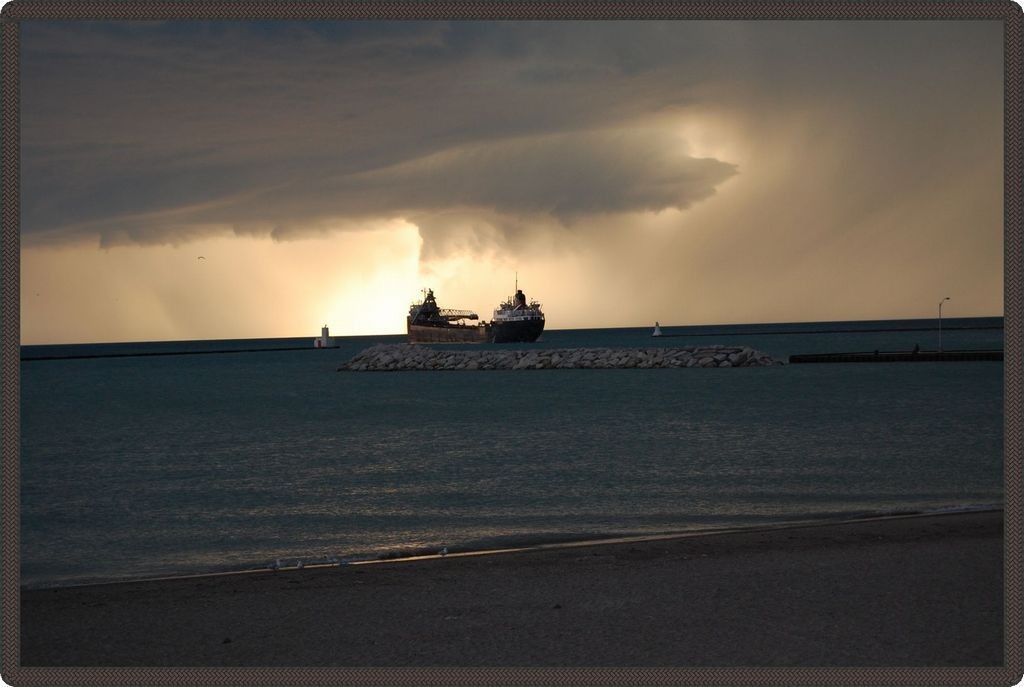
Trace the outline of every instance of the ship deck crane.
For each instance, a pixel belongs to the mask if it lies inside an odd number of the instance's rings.
[[[439,309],[438,316],[444,319],[452,321],[461,319],[476,320],[480,319],[476,313],[471,311],[450,309]]]

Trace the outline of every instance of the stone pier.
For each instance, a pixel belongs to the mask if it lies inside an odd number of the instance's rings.
[[[449,350],[420,345],[392,344],[380,344],[364,350],[340,367],[338,371],[477,370],[574,369],[675,368],[722,368],[782,365],[783,363],[762,352],[746,347],[707,346],[689,347],[528,349],[516,350],[474,347],[470,350]]]

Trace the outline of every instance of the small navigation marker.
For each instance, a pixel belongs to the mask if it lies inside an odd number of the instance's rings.
[[[443,547],[439,553],[440,556],[444,556],[448,554],[448,549],[446,545],[445,547]]]
[[[654,329],[651,336],[654,337],[658,337],[662,336],[662,331],[661,333],[660,325],[658,321],[656,321]]]
[[[314,348],[320,349],[321,348],[329,348],[333,346],[333,341],[329,334],[329,330],[328,325],[324,324],[321,331],[321,336],[314,339]]]
[[[275,571],[275,572],[281,568],[281,563],[280,559],[276,559],[273,563],[268,566],[271,570]]]

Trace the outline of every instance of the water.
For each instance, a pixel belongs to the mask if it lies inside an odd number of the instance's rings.
[[[735,369],[338,373],[335,368],[368,345],[402,337],[341,338],[339,349],[22,362],[22,584],[37,586],[263,567],[278,558],[287,563],[440,549],[481,548],[549,541],[887,513],[996,506],[1002,504],[1003,365],[994,362],[806,365]],[[783,359],[794,353],[926,349],[937,346],[937,331],[896,331],[933,325],[933,321],[828,324],[837,334],[800,334],[821,325],[750,325],[743,327],[663,328],[682,337],[650,339],[650,329],[549,331],[535,347],[746,344]],[[183,350],[311,346],[312,336],[295,339],[23,347],[22,357]],[[1001,327],[1001,318],[946,321],[944,348],[1002,348],[1002,330],[953,327]]]

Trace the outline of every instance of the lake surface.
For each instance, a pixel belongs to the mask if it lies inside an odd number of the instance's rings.
[[[455,549],[905,512],[1000,507],[1003,499],[1003,364],[994,362],[792,365],[764,368],[340,373],[335,369],[365,347],[405,337],[341,337],[338,349],[312,350],[312,335],[295,339],[22,347],[22,584],[37,586],[265,567],[276,558],[288,563]],[[533,347],[748,345],[784,360],[791,354],[937,348],[935,320],[778,324],[662,329],[677,336],[651,339],[650,328],[549,331]],[[1003,348],[1002,318],[944,319],[944,349]],[[310,348],[246,353],[37,360],[31,357],[294,347]]]

